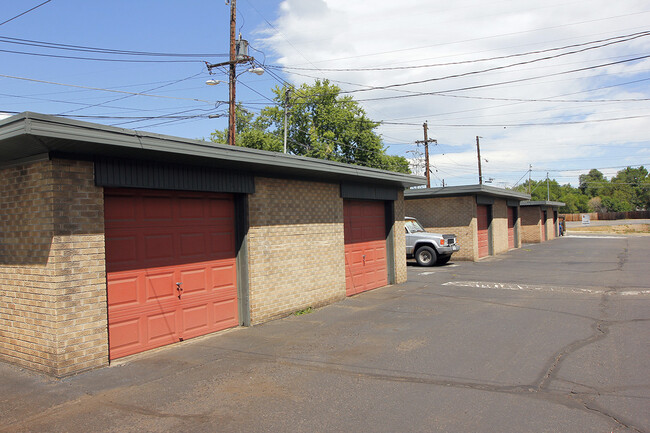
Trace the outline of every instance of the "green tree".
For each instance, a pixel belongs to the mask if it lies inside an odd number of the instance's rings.
[[[380,124],[369,119],[363,109],[349,96],[340,96],[340,89],[326,81],[317,81],[312,85],[303,84],[300,88],[290,90],[290,99],[288,107],[288,127],[287,150],[290,154],[312,157],[406,173],[410,173],[408,161],[404,157],[387,155],[381,139],[373,130]],[[239,107],[237,118],[237,145],[279,152],[283,151],[284,115],[285,94],[287,86],[273,88],[277,105],[264,107],[258,117]],[[211,141],[224,142],[228,131],[216,131],[211,136]]]
[[[596,169],[591,169],[588,174],[579,176],[579,181],[580,185],[579,188],[581,192],[591,198],[600,195],[600,191],[605,187],[607,183],[607,179],[604,177],[603,173]]]
[[[623,170],[619,171],[615,177],[613,177],[610,184],[612,188],[611,196],[616,197],[613,202],[627,201],[631,206],[624,206],[632,208],[628,210],[647,209],[650,207],[650,177],[647,170],[642,166],[635,168],[628,167]]]

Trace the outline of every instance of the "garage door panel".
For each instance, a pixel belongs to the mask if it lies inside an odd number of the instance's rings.
[[[175,309],[170,311],[166,311],[150,314],[146,316],[146,326],[147,332],[145,345],[150,346],[157,346],[169,344],[180,340],[176,333],[178,316],[178,311]]]
[[[183,291],[181,295],[185,297],[197,294],[204,294],[208,292],[209,283],[208,280],[208,270],[203,267],[192,269],[191,268],[179,270],[179,280],[182,284]]]
[[[114,320],[109,323],[109,334],[111,350],[124,353],[134,348],[142,346],[144,341],[141,337],[140,330],[144,327],[140,324],[144,319],[139,317],[137,318],[128,318],[121,320]]]
[[[161,224],[165,223],[170,224],[174,217],[174,206],[173,201],[169,200],[169,198],[163,195],[164,196],[146,196],[142,198],[142,204],[140,208],[142,212],[142,223],[152,223]]]
[[[144,245],[144,255],[143,260],[147,267],[152,266],[163,266],[173,263],[174,257],[174,237],[170,234],[153,233],[151,234],[146,234],[141,238]]]
[[[234,288],[236,285],[236,268],[234,263],[229,263],[231,264],[226,264],[217,266],[213,266],[211,269],[212,274],[211,279],[212,285],[211,283],[212,290],[216,290],[222,288]]]
[[[201,334],[209,332],[210,328],[209,309],[209,304],[202,304],[198,305],[189,306],[182,308],[182,329],[184,337],[189,336],[192,332]]]
[[[110,358],[114,359],[192,337],[238,325],[238,311],[235,258],[236,254],[234,232],[234,201],[232,195],[170,191],[114,190],[107,188],[105,193],[107,280],[109,319]],[[177,291],[177,282],[181,282],[182,292]]]
[[[479,258],[487,256],[489,253],[488,218],[488,207],[481,205],[477,205],[477,232],[478,254]]]
[[[115,276],[107,280],[108,305],[111,307],[123,307],[138,306],[141,302],[141,297],[139,296],[142,292],[136,289],[140,283],[138,280],[142,278],[138,275],[128,275]]]
[[[177,296],[174,271],[159,271],[152,273],[148,273],[144,275],[145,287],[145,292],[144,303],[157,303],[172,300]],[[140,289],[139,286],[136,290]]]
[[[230,256],[234,248],[234,234],[230,233],[219,232],[217,233],[210,233],[209,238],[210,239],[209,246],[209,253],[215,258],[221,258]]]
[[[373,201],[361,201],[345,200],[344,205],[344,228],[346,260],[346,294],[351,295],[382,286],[387,285],[386,243],[385,214],[383,202]]]

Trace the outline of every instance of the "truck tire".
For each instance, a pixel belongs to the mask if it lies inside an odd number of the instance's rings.
[[[436,262],[436,264],[441,265],[443,265],[449,262],[451,258],[451,256],[449,255],[447,256],[443,256],[438,258]]]
[[[416,250],[415,254],[415,258],[417,262],[420,266],[432,266],[437,260],[437,254],[435,250],[431,247],[427,246],[421,246]]]

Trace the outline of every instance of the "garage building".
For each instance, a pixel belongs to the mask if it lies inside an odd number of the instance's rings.
[[[422,184],[424,178],[363,167],[117,128],[24,112],[0,122],[0,277],[4,282],[0,298],[0,359],[59,377],[108,364],[110,360],[228,328],[258,324],[310,306],[317,307],[363,291],[406,280],[403,188]]]
[[[509,190],[483,185],[467,185],[437,188],[418,188],[405,191],[405,215],[417,218],[427,231],[443,234],[456,234],[461,250],[452,256],[452,260],[470,260],[475,261],[485,257],[521,247],[519,204],[522,199],[529,198],[529,195]]]
[[[522,201],[520,204],[521,209],[522,231],[522,237],[524,242],[529,243],[538,243],[553,239],[558,236],[558,228],[559,218],[558,209],[566,204],[562,202],[552,201]]]

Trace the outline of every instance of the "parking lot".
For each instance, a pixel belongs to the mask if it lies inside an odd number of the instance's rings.
[[[650,298],[650,236],[565,236],[542,244],[534,244],[477,262],[453,262],[441,267],[422,268],[409,263],[409,282],[370,291],[301,316],[293,316],[251,328],[240,328],[192,340],[125,359],[108,367],[57,380],[6,364],[0,364],[0,432],[80,432],[99,431],[132,432],[283,432],[287,431],[432,432],[650,432]]]

